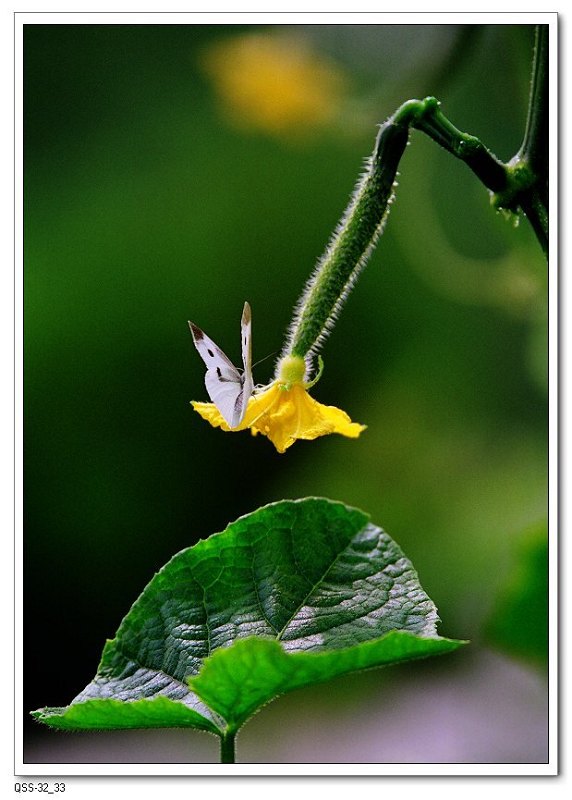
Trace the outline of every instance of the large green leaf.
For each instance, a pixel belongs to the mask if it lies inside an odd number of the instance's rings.
[[[238,728],[259,707],[281,693],[355,670],[451,651],[462,643],[437,636],[437,609],[421,587],[415,569],[393,540],[360,511],[325,499],[311,498],[271,504],[230,524],[227,529],[177,554],[150,582],[123,621],[115,638],[106,644],[96,678],[66,708],[43,708],[33,715],[50,726],[68,729],[154,727],[195,727],[221,734]]]

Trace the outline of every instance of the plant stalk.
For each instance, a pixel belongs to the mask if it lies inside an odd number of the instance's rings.
[[[364,173],[358,182],[347,208],[322,257],[316,267],[299,302],[282,356],[293,356],[306,359],[315,354],[334,322],[357,277],[366,263],[384,224],[393,195],[394,183],[399,162],[407,144],[409,133],[409,125],[393,116],[380,127],[372,156],[368,160]]]
[[[548,208],[547,183],[548,141],[548,104],[549,100],[548,91],[548,45],[549,29],[547,25],[536,26],[533,64],[529,104],[525,131],[523,141],[517,157],[521,161],[526,162],[537,176],[539,184],[539,189],[546,189],[546,194],[541,198]],[[543,187],[543,179],[546,179]]]
[[[235,746],[236,732],[228,732],[221,736],[220,753],[220,763],[235,763]]]
[[[441,112],[439,102],[433,97],[405,102],[380,128],[373,151],[345,212],[298,302],[280,362],[289,357],[305,360],[307,372],[315,355],[332,327],[344,302],[370,255],[383,228],[392,200],[398,166],[407,144],[411,127],[420,130],[457,158],[464,161],[490,192],[492,204],[498,209],[505,209],[517,214],[521,211],[526,215],[545,254],[548,248],[548,27],[540,24],[536,29],[531,88],[525,134],[520,150],[508,163],[503,163],[476,137],[461,131]]]
[[[529,191],[523,194],[520,205],[529,220],[546,255],[548,255],[548,162],[549,122],[548,109],[549,103],[548,80],[549,70],[548,63],[549,41],[549,29],[547,25],[536,25],[534,57],[528,113],[523,143],[514,161],[526,165],[534,176],[534,182]]]

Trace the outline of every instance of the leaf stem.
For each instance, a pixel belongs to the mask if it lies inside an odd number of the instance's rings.
[[[235,747],[236,731],[228,731],[221,736],[220,753],[220,763],[235,763]]]

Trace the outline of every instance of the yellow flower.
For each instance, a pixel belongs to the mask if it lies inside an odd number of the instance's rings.
[[[291,383],[278,379],[265,389],[250,398],[243,420],[236,428],[231,429],[213,403],[192,402],[193,408],[214,427],[219,427],[225,431],[238,431],[250,428],[253,435],[261,434],[268,437],[281,454],[298,439],[310,440],[332,433],[338,433],[351,438],[357,438],[366,426],[353,422],[345,412],[335,407],[321,404],[309,395],[306,384],[301,380]]]
[[[330,123],[339,112],[345,94],[346,80],[338,68],[311,50],[310,44],[290,33],[279,35],[262,32],[227,38],[213,44],[204,56],[203,65],[211,78],[230,118],[242,127],[257,128],[276,135],[307,131]]]

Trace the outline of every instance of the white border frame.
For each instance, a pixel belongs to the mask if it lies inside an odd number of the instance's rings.
[[[550,188],[551,219],[556,220],[558,165],[557,151],[558,66],[557,13],[452,13],[284,12],[14,12],[14,81],[15,225],[14,230],[15,408],[15,511],[14,515],[15,529],[15,736],[14,775],[28,781],[30,776],[52,776],[98,776],[373,776],[552,776],[558,774],[558,664],[556,645],[558,633],[557,595],[558,459],[558,399],[557,380],[558,358],[558,277],[557,268],[558,236],[557,225],[552,222],[550,231],[549,298],[549,517],[550,622],[549,703],[549,760],[547,764],[236,764],[32,764],[23,762],[21,713],[22,685],[22,478],[22,448],[23,276],[22,197],[23,175],[22,128],[23,111],[22,88],[23,24],[274,24],[436,24],[548,24],[550,29]],[[158,787],[153,781],[147,788],[154,796]],[[148,795],[142,784],[137,790],[141,796]]]

